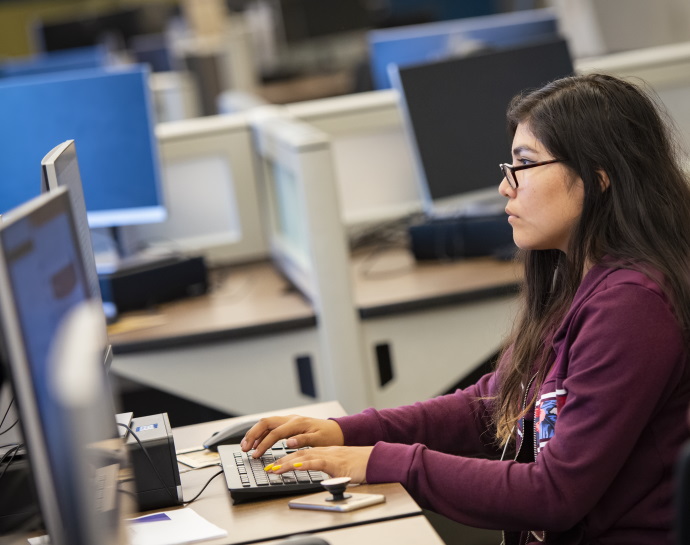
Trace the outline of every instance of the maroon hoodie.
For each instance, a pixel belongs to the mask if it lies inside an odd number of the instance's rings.
[[[678,322],[667,299],[658,284],[639,272],[596,266],[586,276],[553,340],[553,365],[542,386],[533,412],[517,429],[517,457],[499,461],[490,420],[491,398],[495,393],[495,376],[489,373],[468,389],[403,407],[378,411],[372,409],[336,420],[343,429],[346,445],[375,445],[368,464],[366,478],[369,483],[400,482],[421,505],[467,525],[507,531],[506,544],[544,541],[561,544],[584,543],[642,545],[671,543],[673,468],[681,446],[689,437],[686,414],[690,400],[687,353]],[[479,458],[477,454],[491,455],[495,459]]]

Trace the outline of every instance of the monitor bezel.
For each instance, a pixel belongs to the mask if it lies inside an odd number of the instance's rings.
[[[63,545],[63,526],[58,505],[58,496],[51,473],[47,442],[42,426],[42,421],[38,407],[19,315],[10,277],[9,267],[4,251],[0,251],[0,303],[2,307],[0,323],[8,361],[7,366],[20,418],[20,423],[33,474],[33,479],[44,524],[55,545]],[[62,203],[69,203],[66,188],[59,191],[43,194],[12,210],[0,225],[0,234],[15,223],[50,206],[58,206]],[[27,422],[38,423],[38,426],[26,425]],[[72,235],[74,236],[74,227],[72,223]]]
[[[44,524],[53,545],[88,545],[94,535],[94,522],[88,498],[91,494],[85,477],[80,468],[86,469],[86,455],[74,440],[87,438],[88,433],[82,425],[77,425],[78,429],[72,429],[69,424],[79,422],[92,429],[95,411],[71,402],[75,399],[98,400],[99,423],[112,410],[112,428],[106,436],[118,441],[116,451],[121,452],[123,448],[115,425],[114,408],[101,406],[102,396],[86,390],[58,388],[56,380],[64,369],[55,369],[54,362],[62,363],[55,359],[54,345],[67,320],[61,321],[50,340],[51,350],[47,357],[55,377],[46,376],[50,390],[56,393],[55,404],[51,409],[59,419],[65,418],[66,449],[75,457],[65,459],[69,461],[61,479],[56,478],[55,456],[51,454],[57,446],[50,444],[45,415],[39,407],[39,398],[24,329],[14,290],[10,262],[3,245],[5,231],[12,229],[16,224],[44,215],[52,218],[62,215],[67,221],[79,276],[84,276],[70,201],[67,188],[59,188],[48,193],[42,194],[12,210],[0,226],[0,330],[7,360],[6,367],[15,396],[21,429],[32,474],[32,480]],[[88,342],[89,352],[95,355],[101,351],[95,346],[103,344],[105,350],[106,336],[100,325],[93,321],[81,328],[81,334],[89,335],[89,331],[95,336]],[[108,517],[118,517],[113,533],[108,532],[107,544],[113,545],[123,538],[120,527],[122,504],[117,496],[114,510],[107,513]],[[93,309],[89,316],[98,317],[96,302],[88,296],[88,290],[84,281],[84,299],[69,308],[63,318],[67,318],[81,305],[91,305]],[[106,392],[107,378],[103,369],[102,393]],[[116,453],[107,460],[121,459]],[[66,478],[69,490],[62,489]],[[98,377],[98,371],[89,373],[93,377]],[[74,393],[78,394],[77,398],[69,397]],[[88,421],[81,422],[84,414]],[[70,494],[67,502],[64,494]],[[70,509],[80,511],[73,514]]]

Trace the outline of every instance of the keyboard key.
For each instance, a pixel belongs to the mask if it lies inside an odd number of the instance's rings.
[[[308,471],[308,473],[311,478],[312,482],[320,482],[324,480],[325,479],[322,473],[317,471]]]
[[[293,484],[298,482],[296,477],[293,472],[289,472],[282,475],[284,485],[285,484]]]
[[[311,480],[307,471],[295,471],[296,478],[298,482],[303,483],[307,483],[311,482]]]

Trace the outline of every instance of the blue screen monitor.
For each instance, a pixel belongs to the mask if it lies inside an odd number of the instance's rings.
[[[403,66],[441,60],[451,57],[462,55],[474,48],[504,48],[558,37],[557,19],[555,11],[545,8],[461,19],[370,31],[368,35],[368,41],[372,76],[375,88],[379,89],[390,88],[391,84],[388,74],[388,65]]]
[[[149,68],[138,66],[69,72],[0,80],[0,214],[28,200],[40,192],[39,165],[46,152],[60,142],[73,139],[79,148],[79,164],[90,227],[110,227],[157,222],[166,218],[162,197],[157,142],[154,131],[153,107],[149,86]]]
[[[100,305],[89,299],[82,260],[76,237],[67,190],[63,188],[33,199],[12,211],[0,226],[0,325],[7,363],[43,520],[53,545],[119,544],[123,535],[121,526],[124,495],[119,491],[126,459],[115,423],[114,406],[105,371],[101,363],[107,340],[102,324]],[[67,336],[64,328],[77,310],[89,308],[85,315]]]
[[[97,45],[44,53],[6,61],[0,64],[0,78],[35,75],[44,73],[97,68],[107,66],[110,59],[108,49],[102,45]]]

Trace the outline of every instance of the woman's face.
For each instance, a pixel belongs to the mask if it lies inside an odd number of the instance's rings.
[[[505,210],[513,230],[513,238],[518,247],[528,250],[539,250],[556,249],[566,252],[573,227],[581,214],[584,197],[584,185],[580,178],[573,179],[574,174],[561,163],[553,163],[515,172],[519,183],[517,189],[513,189],[504,177],[500,184],[499,192],[509,199]],[[512,162],[514,166],[523,165],[555,159],[531,132],[526,124],[522,123],[517,127],[512,146]]]

